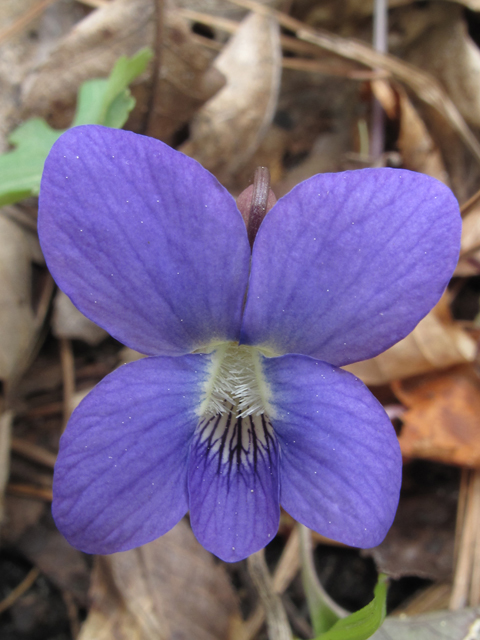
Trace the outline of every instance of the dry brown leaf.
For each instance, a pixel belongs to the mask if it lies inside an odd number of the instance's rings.
[[[5,499],[4,518],[1,529],[1,540],[8,545],[13,546],[26,531],[29,528],[38,522],[45,509],[45,503],[39,500],[30,498],[7,495]]]
[[[391,55],[381,53],[364,43],[350,38],[343,38],[335,34],[322,30],[316,30],[293,18],[284,13],[271,11],[254,0],[228,0],[240,6],[248,8],[257,12],[261,15],[274,15],[282,26],[294,32],[298,38],[345,58],[361,63],[373,69],[383,70],[408,86],[415,92],[418,98],[435,109],[450,125],[457,133],[476,159],[480,162],[480,143],[466,123],[456,106],[437,81],[432,75]]]
[[[457,496],[455,491],[444,495],[436,489],[401,497],[395,520],[384,541],[378,546],[362,554],[373,557],[379,571],[387,573],[395,579],[405,576],[417,576],[433,580],[448,581],[452,579],[453,555]]]
[[[392,86],[384,80],[376,80],[371,83],[374,95],[381,104],[390,119],[398,121],[399,131],[397,141],[397,147],[402,156],[404,168],[430,175],[447,184],[448,184],[448,175],[445,168],[440,151],[433,140],[425,124],[409,99],[405,90],[399,85]]]
[[[239,619],[238,604],[224,568],[197,542],[187,523],[183,520],[166,535],[138,549],[97,558],[92,578],[91,596],[92,604],[89,615],[77,640],[173,640],[184,638],[199,640],[228,640]]]
[[[154,44],[154,0],[116,0],[92,13],[75,27],[58,45],[44,64],[28,77],[23,92],[24,116],[32,114],[47,116],[57,127],[69,126],[79,86],[87,79],[108,76],[120,55],[134,55],[141,47]],[[151,135],[165,139],[189,120],[194,111],[222,87],[225,80],[218,71],[210,67],[211,57],[201,46],[193,42],[185,21],[172,10],[166,10],[165,15],[164,44],[162,49],[160,77],[158,90],[159,102],[155,104],[153,114],[150,119]],[[136,129],[143,120],[151,88],[151,82],[147,73],[135,91],[139,102],[129,126]]]
[[[438,78],[446,89],[449,95],[467,122],[476,127],[480,126],[480,51],[469,35],[467,26],[461,8],[445,3],[444,10],[445,14],[443,20],[422,34],[411,49],[407,52],[406,57],[409,61]]]
[[[473,366],[463,365],[444,372],[436,372],[394,383],[393,389],[398,399],[410,409],[402,415],[403,426],[399,438],[403,456],[428,459],[445,463],[473,467],[480,467],[480,379]]]
[[[323,173],[340,171],[346,154],[350,147],[350,132],[346,129],[338,131],[324,133],[317,138],[314,143],[310,154],[305,160],[287,172],[280,183],[275,185],[274,189],[277,197],[281,197],[287,193],[294,187],[301,182],[319,173]]]
[[[447,299],[445,295],[438,304],[415,328],[408,336],[383,353],[371,359],[343,367],[360,378],[365,384],[378,385],[437,369],[443,369],[453,365],[473,361],[477,352],[477,344],[462,328],[449,317]]]
[[[272,17],[251,14],[243,20],[238,30],[215,61],[216,68],[224,74],[227,80],[226,86],[198,112],[191,125],[191,137],[181,150],[195,158],[206,168],[211,171],[223,182],[227,182],[232,174],[249,160],[257,149],[273,118],[276,106],[280,84],[281,64],[281,53],[278,22]]]
[[[55,45],[59,38],[71,28],[84,14],[84,9],[77,2],[57,2],[28,24],[28,29],[24,27],[12,36],[0,42],[0,151],[4,152],[7,148],[6,136],[18,122],[18,96],[21,84],[25,76]],[[1,0],[0,5],[0,31],[4,32],[39,4],[38,0]]]
[[[58,338],[78,339],[94,346],[98,344],[109,335],[107,332],[87,318],[75,307],[66,294],[58,290],[54,300],[54,311],[52,321],[52,332]]]
[[[343,21],[355,19],[354,18],[372,16],[374,8],[374,0],[344,0],[340,2],[337,0],[323,0],[321,4],[315,1],[314,6],[313,15],[318,15],[322,18],[322,22],[331,22],[335,15],[339,21],[343,17]],[[480,0],[452,0],[475,11],[480,11]],[[392,9],[415,3],[417,0],[387,0],[388,8]]]
[[[175,4],[179,7],[231,19],[242,19],[245,15],[245,10],[238,7],[231,3],[224,0],[175,0]],[[280,5],[282,0],[260,0],[260,3],[269,6],[274,7]]]
[[[70,545],[55,527],[52,520],[46,519],[32,525],[16,542],[16,546],[23,555],[42,571],[59,589],[69,591],[80,605],[86,606],[90,574],[85,555]]]

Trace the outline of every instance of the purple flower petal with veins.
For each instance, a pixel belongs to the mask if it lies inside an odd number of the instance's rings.
[[[395,433],[382,407],[358,379],[337,367],[374,356],[406,336],[439,300],[454,270],[459,250],[461,224],[457,202],[448,187],[427,176],[402,170],[376,169],[317,175],[297,186],[269,210],[258,231],[251,251],[244,221],[231,195],[200,164],[156,140],[94,125],[71,129],[56,142],[46,162],[40,193],[39,236],[49,269],[59,285],[83,313],[128,346],[152,357],[123,367],[106,377],[77,407],[62,438],[54,479],[53,513],[59,529],[75,547],[91,553],[111,553],[143,544],[167,532],[189,510],[194,533],[205,547],[226,561],[237,561],[262,548],[277,534],[280,504],[296,519],[322,534],[353,546],[367,547],[379,544],[390,527],[397,505],[401,479],[401,456]]]

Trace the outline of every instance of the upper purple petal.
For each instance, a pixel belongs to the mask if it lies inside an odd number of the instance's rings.
[[[170,530],[188,510],[187,468],[190,443],[198,421],[197,411],[204,396],[203,386],[209,371],[210,357],[202,355],[188,355],[176,358],[164,357],[147,358],[121,367],[101,381],[75,410],[61,439],[59,456],[55,467],[52,510],[58,528],[72,545],[85,552],[105,554],[125,550],[147,543]]]
[[[41,187],[39,213],[39,236],[49,269],[60,287],[83,313],[125,344],[143,353],[153,355],[175,355],[190,352],[215,340],[238,340],[243,301],[248,277],[250,252],[245,225],[233,199],[214,177],[193,160],[157,140],[127,132],[96,126],[81,126],[68,131],[56,142],[46,161]]]
[[[351,374],[326,363],[305,356],[289,355],[281,357],[263,360],[264,373],[270,388],[274,414],[271,418],[280,449],[280,464],[281,504],[295,519],[323,535],[352,546],[373,547],[381,542],[392,524],[399,498],[402,464],[400,449],[394,429],[382,407],[361,381]]]
[[[241,339],[242,343],[267,347],[275,353],[299,353],[312,356],[339,366],[375,356],[406,336],[439,300],[452,274],[458,258],[461,224],[458,205],[451,191],[444,185],[431,177],[409,171],[389,169],[366,169],[334,174],[320,174],[300,184],[278,202],[267,215],[258,232],[253,249],[251,273]]]

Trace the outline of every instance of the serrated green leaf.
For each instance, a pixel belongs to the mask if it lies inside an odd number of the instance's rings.
[[[72,127],[88,124],[99,124],[101,121],[101,113],[107,85],[107,79],[92,79],[83,83],[79,90],[77,102],[77,109],[72,123]]]
[[[153,54],[149,48],[144,48],[131,58],[123,56],[118,60],[108,80],[104,98],[103,109],[100,115],[103,124],[107,126],[113,126],[107,123],[111,120],[119,117],[120,109],[118,102],[114,105],[123,92],[127,93],[123,102],[124,110],[124,121],[118,126],[121,127],[126,121],[128,114],[132,107],[127,109],[128,105],[135,104],[134,99],[130,98],[128,87],[134,79],[138,77],[145,70],[147,65]],[[113,115],[109,112],[115,112]]]
[[[63,132],[52,129],[45,121],[39,118],[35,118],[28,121],[16,129],[9,137],[9,142],[17,146],[16,150],[0,155],[0,206],[13,203],[31,195],[38,194],[39,186],[45,160],[53,144]]]
[[[128,115],[135,105],[135,101],[128,88],[129,84],[144,71],[153,54],[149,48],[144,48],[131,58],[123,56],[118,59],[108,79],[96,79],[85,82],[79,92],[78,105],[72,126],[78,126],[84,124],[100,124],[114,128],[121,128],[126,122]]]
[[[0,206],[17,202],[29,196],[38,194],[45,160],[52,146],[64,131],[51,128],[43,119],[35,118],[26,122],[11,133],[8,141],[17,148],[0,156]],[[114,128],[119,128],[123,126],[136,103],[127,86],[144,71],[153,54],[150,49],[144,48],[131,58],[123,56],[118,60],[108,79],[95,79],[84,82],[79,91],[76,112],[72,126],[84,124],[100,124]]]
[[[125,123],[128,117],[128,115],[135,105],[135,99],[131,94],[129,88],[120,93],[117,97],[111,104],[107,113],[105,120],[104,125],[113,128],[121,128]]]
[[[372,601],[362,609],[351,614],[347,617],[339,620],[326,632],[319,635],[315,640],[365,640],[371,637],[380,627],[385,619],[386,611],[387,577],[381,573],[374,591],[374,597]]]

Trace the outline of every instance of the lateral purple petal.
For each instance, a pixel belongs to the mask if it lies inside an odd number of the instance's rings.
[[[189,447],[198,419],[197,414],[203,395],[203,387],[210,359],[206,355],[188,355],[176,358],[162,357],[149,358],[125,365],[108,376],[83,400],[74,413],[61,440],[59,456],[55,467],[52,510],[58,528],[73,546],[88,553],[105,554],[125,550],[147,543],[169,531],[188,510],[187,467]]]
[[[352,546],[367,548],[380,544],[392,523],[398,502],[401,479],[402,460],[395,432],[383,409],[362,382],[349,373],[320,361],[305,356],[289,355],[263,361],[264,372],[272,393],[271,403],[275,412],[272,421],[280,448],[281,504],[292,517],[323,535]]]
[[[389,169],[366,169],[358,171],[318,175],[298,185],[272,208],[261,225],[254,244],[248,297],[244,317],[241,341],[246,344],[265,346],[275,353],[302,353],[340,366],[377,355],[407,335],[439,300],[452,274],[458,258],[461,226],[458,204],[448,187],[430,177],[409,171]]]
[[[280,513],[279,502],[278,453],[276,440],[270,424],[263,416],[235,418],[229,413],[201,420],[192,443],[189,466],[190,519],[193,532],[201,544],[208,550],[227,562],[239,561],[262,548],[271,541],[277,532]]]
[[[49,269],[60,287],[81,311],[123,343],[143,353],[151,355],[176,355],[190,352],[215,340],[238,340],[243,301],[249,272],[250,251],[244,222],[234,200],[212,175],[196,162],[159,141],[129,132],[94,126],[81,126],[68,131],[55,143],[46,162],[41,186],[39,216],[39,236]]]

